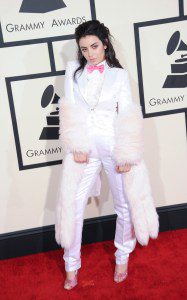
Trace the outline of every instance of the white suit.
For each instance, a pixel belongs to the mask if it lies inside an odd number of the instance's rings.
[[[64,256],[67,271],[74,270],[81,266],[79,249],[80,249],[84,209],[89,196],[98,196],[100,192],[100,178],[101,164],[103,165],[108,177],[114,200],[114,205],[117,215],[115,242],[117,249],[116,254],[116,263],[123,263],[127,261],[129,253],[133,251],[137,239],[143,245],[147,245],[149,237],[157,238],[159,225],[157,213],[152,199],[148,173],[142,157],[143,152],[141,107],[134,103],[133,104],[127,70],[109,67],[105,62],[105,75],[101,89],[98,103],[93,111],[88,101],[86,72],[86,68],[77,77],[77,83],[73,79],[73,74],[78,65],[78,61],[72,61],[67,64],[65,80],[65,97],[60,100],[60,138],[66,154],[64,158],[62,167],[61,184],[59,188],[59,195],[56,208],[55,233],[56,242],[65,248]],[[73,159],[72,151],[79,151],[89,153],[89,163],[76,163]],[[122,174],[115,172],[114,165],[123,165],[127,163],[132,164],[131,171]]]

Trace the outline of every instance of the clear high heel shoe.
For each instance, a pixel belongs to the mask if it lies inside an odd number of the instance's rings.
[[[118,283],[124,281],[126,278],[128,274],[127,268],[125,272],[117,272],[115,269],[114,276],[114,281]],[[127,266],[128,268],[128,265]]]
[[[67,279],[66,277],[64,284],[64,289],[65,289],[69,290],[73,288],[77,285],[78,281],[78,270],[75,270],[75,277],[72,279]]]

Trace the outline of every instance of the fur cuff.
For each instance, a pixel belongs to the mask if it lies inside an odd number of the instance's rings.
[[[113,150],[113,154],[117,164],[119,165],[130,164],[135,165],[139,163],[142,159],[143,153],[143,119],[141,110],[141,106],[134,103],[127,106],[125,111],[118,114],[116,118],[114,123],[115,137],[115,145]]]
[[[89,149],[89,142],[86,122],[87,118],[86,111],[79,106],[69,101],[64,98],[63,97],[60,101],[59,113],[60,127],[59,132],[61,141],[65,151],[66,151],[75,152],[73,151],[88,153]]]

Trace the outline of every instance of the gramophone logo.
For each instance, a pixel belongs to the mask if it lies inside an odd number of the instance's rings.
[[[169,40],[166,51],[167,55],[171,55],[176,51],[185,52],[180,55],[180,58],[176,59],[171,65],[171,74],[167,76],[167,77],[164,83],[163,88],[183,88],[187,87],[187,73],[186,75],[187,69],[187,46],[180,38],[180,33],[179,31],[175,31]]]
[[[46,118],[46,120],[47,126],[43,128],[39,139],[42,140],[54,140],[59,138],[59,107],[56,107],[55,111],[50,112],[50,113]],[[54,95],[54,89],[53,85],[49,85],[45,90],[42,96],[41,103],[42,108],[46,108],[51,102],[51,105],[56,106],[58,103],[59,98],[61,98],[55,93]]]
[[[136,49],[139,79],[140,102],[143,108],[143,114],[148,117],[185,112],[187,108],[187,41],[183,40],[186,36],[187,15],[182,18],[173,18],[160,20],[156,20],[138,23],[135,24]]]
[[[45,13],[56,10],[66,7],[65,3],[61,0],[23,0],[20,8],[19,12],[24,13]]]
[[[57,83],[57,76],[48,74],[50,75],[43,77],[43,74],[36,75],[20,76],[17,78],[7,78],[6,80],[8,89],[10,106],[16,145],[19,167],[20,170],[42,166],[57,164],[61,163],[63,158],[63,148],[59,138],[59,102],[61,90]],[[58,79],[63,87],[64,75],[58,75]]]

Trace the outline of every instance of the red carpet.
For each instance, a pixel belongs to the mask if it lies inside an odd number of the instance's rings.
[[[91,244],[82,246],[82,267],[79,271],[79,285],[71,291],[67,291],[63,289],[63,284],[65,276],[64,267],[64,263],[62,257],[63,253],[63,249],[12,259],[4,260],[0,262],[0,300],[37,300],[90,299],[102,300],[111,299],[136,300],[147,299],[152,300],[157,299],[161,300],[166,298],[169,300],[183,300],[187,299],[187,229],[181,229],[179,230],[164,232],[160,233],[157,240],[150,240],[149,246],[143,247],[137,244],[135,251],[131,254],[129,264],[129,274],[127,278],[124,282],[120,283],[113,282],[114,261],[114,254],[115,248],[112,241]]]

